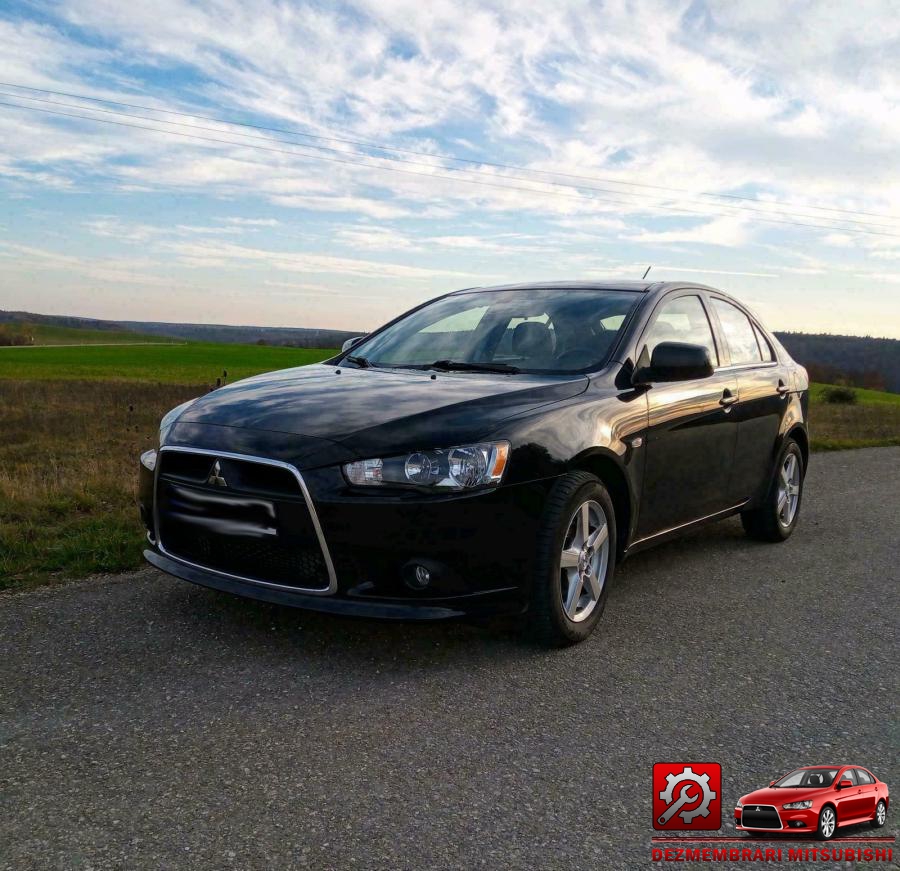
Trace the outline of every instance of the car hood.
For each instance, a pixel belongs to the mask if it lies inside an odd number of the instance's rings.
[[[387,447],[401,451],[409,445],[426,448],[437,440],[442,446],[490,431],[501,420],[542,404],[568,399],[584,391],[590,381],[584,376],[546,376],[469,373],[437,373],[403,370],[340,368],[329,365],[316,364],[253,377],[216,390],[193,402],[178,419],[178,429],[207,425],[296,435],[343,443],[370,455]]]
[[[825,791],[821,788],[810,789],[806,788],[773,788],[767,787],[750,793],[741,799],[742,805],[759,804],[774,805],[778,807],[786,803],[814,799]]]

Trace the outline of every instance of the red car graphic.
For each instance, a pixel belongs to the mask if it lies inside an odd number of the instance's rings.
[[[866,769],[858,766],[831,765],[799,768],[771,783],[769,787],[752,792],[740,798],[735,807],[735,825],[738,830],[756,834],[781,832],[814,833],[821,840],[832,839],[838,827],[868,822],[875,828],[884,827],[889,803],[889,787]]]

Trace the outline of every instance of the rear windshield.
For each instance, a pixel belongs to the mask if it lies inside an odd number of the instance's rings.
[[[349,359],[362,359],[365,365],[395,367],[425,367],[437,361],[507,369],[511,371],[553,373],[577,372],[600,367],[606,362],[625,324],[642,295],[633,292],[581,289],[533,289],[512,291],[489,291],[458,294],[438,300],[408,315],[377,335],[356,345],[350,352]]]

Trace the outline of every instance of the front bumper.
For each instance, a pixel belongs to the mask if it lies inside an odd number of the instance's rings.
[[[813,808],[788,810],[777,806],[777,812],[780,819],[781,828],[761,828],[742,825],[742,811],[735,809],[735,830],[753,833],[783,834],[811,832],[818,830],[818,811]]]
[[[553,480],[517,484],[471,494],[434,496],[415,493],[383,494],[360,493],[349,488],[336,468],[304,470],[302,475],[334,567],[336,585],[325,594],[232,574],[220,567],[210,568],[159,547],[156,540],[153,475],[143,467],[140,491],[141,513],[149,532],[150,545],[143,553],[148,562],[173,576],[225,592],[274,603],[334,613],[390,619],[436,620],[450,618],[522,614],[528,607],[535,546],[545,499]],[[431,582],[424,590],[410,585],[410,574],[418,564],[430,568]]]

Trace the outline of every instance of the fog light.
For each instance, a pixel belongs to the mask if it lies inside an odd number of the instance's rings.
[[[431,580],[431,573],[429,569],[423,565],[415,565],[413,571],[409,573],[407,579],[407,585],[414,589],[421,590],[426,588],[429,584]]]

